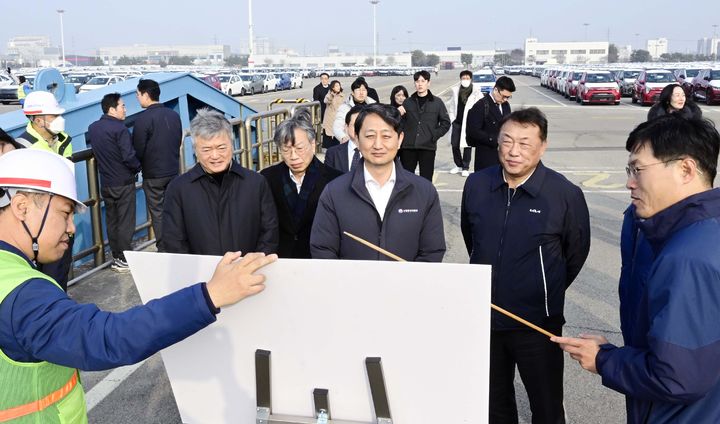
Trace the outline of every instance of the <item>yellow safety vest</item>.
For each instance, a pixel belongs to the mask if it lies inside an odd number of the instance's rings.
[[[18,362],[11,359],[2,351],[3,340],[0,340],[0,402],[0,423],[25,424],[55,423],[60,424],[87,424],[87,415],[83,389],[76,369],[45,362],[30,363]],[[62,290],[54,280],[31,267],[25,259],[11,252],[0,250],[0,303],[19,285],[29,280],[38,278],[49,281]]]
[[[69,159],[72,154],[72,138],[64,132],[57,134],[58,139],[56,143],[51,147],[48,143],[33,127],[31,122],[28,122],[25,132],[16,139],[17,142],[27,147],[39,149],[52,152]]]

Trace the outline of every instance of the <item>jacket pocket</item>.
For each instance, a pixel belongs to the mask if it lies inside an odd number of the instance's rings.
[[[546,318],[550,316],[549,312],[548,299],[548,292],[546,275],[544,261],[543,256],[542,245],[538,246],[539,254],[540,269],[542,280],[543,285],[544,303]]]

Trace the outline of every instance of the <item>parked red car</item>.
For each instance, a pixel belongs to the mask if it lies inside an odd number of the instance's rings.
[[[635,82],[632,98],[632,103],[640,102],[644,106],[648,106],[654,104],[657,100],[663,88],[669,84],[677,82],[675,75],[671,71],[663,69],[656,69],[654,70],[643,70],[638,76]]]
[[[581,76],[578,84],[576,101],[583,105],[594,103],[601,103],[619,105],[621,98],[619,87],[612,73],[608,71],[585,71]]]
[[[695,101],[702,100],[707,104],[710,105],[716,102],[720,101],[720,68],[702,69],[693,80],[692,85],[692,96]]]

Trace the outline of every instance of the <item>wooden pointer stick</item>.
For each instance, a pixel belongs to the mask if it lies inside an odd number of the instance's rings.
[[[491,308],[543,334],[549,337],[555,337],[555,335],[544,329],[510,312],[491,303]],[[406,260],[384,249],[348,232],[344,231],[344,234],[358,242],[382,254],[399,262],[407,262]]]

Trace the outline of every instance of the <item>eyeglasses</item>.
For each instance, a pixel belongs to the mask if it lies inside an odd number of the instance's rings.
[[[628,164],[625,168],[626,172],[628,178],[632,178],[637,179],[640,172],[644,170],[649,167],[661,164],[667,164],[671,162],[682,160],[682,158],[676,158],[668,160],[649,164],[640,167]]]
[[[284,146],[280,149],[281,153],[285,156],[290,156],[293,151],[298,155],[302,155],[307,152],[310,148],[310,144],[306,144],[302,146]]]
[[[502,99],[506,101],[512,99],[512,95],[502,95],[498,89],[497,88],[495,89],[498,94]]]

